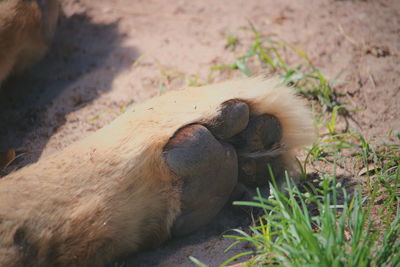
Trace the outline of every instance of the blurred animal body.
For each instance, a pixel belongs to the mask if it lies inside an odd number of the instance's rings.
[[[21,72],[42,58],[48,49],[53,38],[58,18],[59,10],[59,5],[57,0],[0,0],[0,84],[10,75]]]

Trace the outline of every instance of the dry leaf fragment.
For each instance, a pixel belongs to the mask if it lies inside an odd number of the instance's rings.
[[[375,170],[380,170],[380,167],[375,165],[376,164],[369,164],[368,167],[365,167],[360,170],[358,174],[358,176],[360,176],[368,174],[368,171],[371,175]]]

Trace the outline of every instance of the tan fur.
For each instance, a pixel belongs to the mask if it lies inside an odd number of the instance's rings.
[[[11,0],[0,0],[0,84],[8,75],[22,71],[43,57],[48,49],[50,42],[53,36],[58,16],[58,4],[56,0],[39,0],[45,2],[44,9],[41,10],[37,1]]]
[[[70,146],[57,154],[15,172],[0,180],[0,266],[19,266],[25,264],[32,266],[80,266],[101,264],[121,255],[134,252],[147,247],[156,246],[168,238],[173,221],[180,211],[180,180],[171,174],[163,159],[163,148],[176,131],[187,124],[204,122],[216,116],[222,103],[231,99],[239,99],[249,104],[252,115],[267,113],[275,115],[281,122],[283,127],[283,142],[291,153],[296,148],[310,143],[315,135],[310,113],[289,88],[276,86],[277,80],[265,80],[261,78],[250,78],[197,88],[190,88],[169,92],[140,105],[122,115],[112,123],[88,137]]]

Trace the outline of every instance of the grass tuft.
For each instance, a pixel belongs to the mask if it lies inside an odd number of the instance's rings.
[[[224,266],[244,256],[254,255],[244,266],[400,266],[400,133],[389,132],[388,138],[391,143],[368,139],[359,132],[348,128],[341,129],[340,116],[350,117],[350,113],[358,110],[348,110],[345,103],[339,101],[340,95],[335,89],[341,73],[331,81],[314,64],[305,51],[297,48],[277,38],[260,33],[253,24],[249,22],[249,27],[244,28],[251,33],[251,41],[244,53],[240,48],[246,42],[233,35],[228,36],[225,48],[236,54],[231,63],[212,66],[207,79],[181,73],[182,77],[195,77],[193,85],[212,83],[214,79],[214,74],[237,73],[246,76],[251,76],[257,73],[280,75],[282,83],[293,87],[299,94],[310,100],[315,115],[315,125],[321,132],[319,140],[307,150],[304,162],[298,161],[305,186],[297,187],[288,178],[286,192],[280,192],[275,185],[271,185],[270,197],[264,197],[259,193],[253,202],[236,202],[235,204],[255,207],[264,211],[255,226],[250,227],[250,232],[234,229],[233,234],[224,236],[235,240],[228,250],[239,243],[246,242],[252,244],[253,249],[234,256],[220,265]],[[350,165],[350,177],[360,183],[356,191],[350,194],[342,184],[337,182],[337,168],[347,170]],[[316,172],[321,178],[316,185],[309,181],[309,170]],[[191,261],[199,266],[207,266],[192,257]],[[332,171],[326,172],[326,166],[331,167]]]
[[[237,235],[226,236],[235,240],[234,245],[241,242],[249,242],[256,249],[249,251],[255,255],[246,265],[251,266],[398,266],[400,262],[400,213],[398,207],[393,213],[394,219],[383,231],[375,228],[372,220],[371,209],[375,197],[369,199],[362,197],[361,192],[357,190],[351,198],[333,176],[324,176],[320,183],[320,188],[314,188],[318,194],[303,193],[287,178],[287,190],[284,194],[278,190],[276,186],[271,185],[271,194],[269,198],[258,195],[253,202],[236,202],[235,204],[255,207],[264,210],[264,214],[260,219],[257,226],[250,227],[251,234],[236,230]],[[233,261],[234,257],[221,265],[226,265]],[[309,206],[314,206],[317,210],[312,210]]]
[[[327,110],[331,111],[336,107],[340,107],[344,109],[343,104],[337,100],[338,95],[333,88],[334,84],[338,82],[338,77],[330,82],[324,75],[312,62],[305,52],[273,36],[263,36],[250,21],[248,30],[252,32],[252,42],[245,53],[236,57],[232,63],[213,66],[211,72],[216,71],[237,70],[245,76],[251,76],[259,72],[278,75],[282,78],[283,83],[292,86],[302,95],[310,99],[316,100]],[[294,64],[288,64],[288,56],[298,63]],[[229,39],[225,47],[231,47],[233,41]],[[235,47],[239,42],[238,38],[234,38]]]

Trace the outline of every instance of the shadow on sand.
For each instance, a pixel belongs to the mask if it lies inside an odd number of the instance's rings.
[[[124,261],[122,266],[129,267],[138,266],[142,267],[153,266],[197,266],[187,258],[193,256],[202,262],[209,266],[217,266],[232,257],[243,252],[250,251],[254,249],[249,243],[240,243],[227,252],[223,251],[235,240],[221,237],[225,234],[234,235],[240,235],[230,230],[239,228],[249,233],[249,227],[252,223],[252,217],[257,219],[258,215],[264,214],[262,210],[246,209],[226,205],[217,217],[210,223],[193,234],[183,237],[172,239],[165,243],[162,247],[149,251],[142,252],[132,256]],[[319,183],[323,178],[317,173],[310,173],[305,180],[298,184],[300,191],[314,191],[318,195],[318,189],[321,189]],[[348,194],[353,195],[355,184],[349,176],[337,175],[337,182],[341,183]],[[309,205],[308,209],[313,216],[317,216],[319,213],[318,207],[314,205]],[[337,204],[343,204],[344,200],[343,191],[338,190],[337,199]],[[252,256],[250,255],[238,259],[239,262],[244,261]],[[262,196],[266,197],[270,194],[263,190]],[[234,260],[231,264],[235,264]]]
[[[94,23],[87,14],[75,14],[69,17],[61,16],[53,44],[47,56],[40,62],[24,73],[11,78],[3,84],[0,93],[0,152],[9,149],[14,149],[23,151],[28,149],[32,151],[17,160],[5,172],[0,175],[4,175],[11,170],[36,161],[47,142],[56,129],[65,123],[65,115],[86,105],[92,101],[100,94],[110,89],[114,77],[122,71],[129,68],[138,56],[134,48],[122,46],[123,34],[119,33],[117,27],[118,22],[108,24]]]
[[[240,210],[240,208],[227,205],[211,222],[194,233],[190,235],[169,240],[159,248],[152,250],[141,252],[128,258],[123,261],[125,267],[170,266],[195,266],[187,257],[192,256],[198,259],[202,262],[211,266],[217,263],[221,263],[235,255],[248,250],[252,249],[244,243],[234,247],[231,251],[223,252],[235,240],[222,237],[226,234],[236,234],[230,229],[247,228],[251,223],[251,218],[247,211]],[[243,259],[249,258],[245,256]]]

